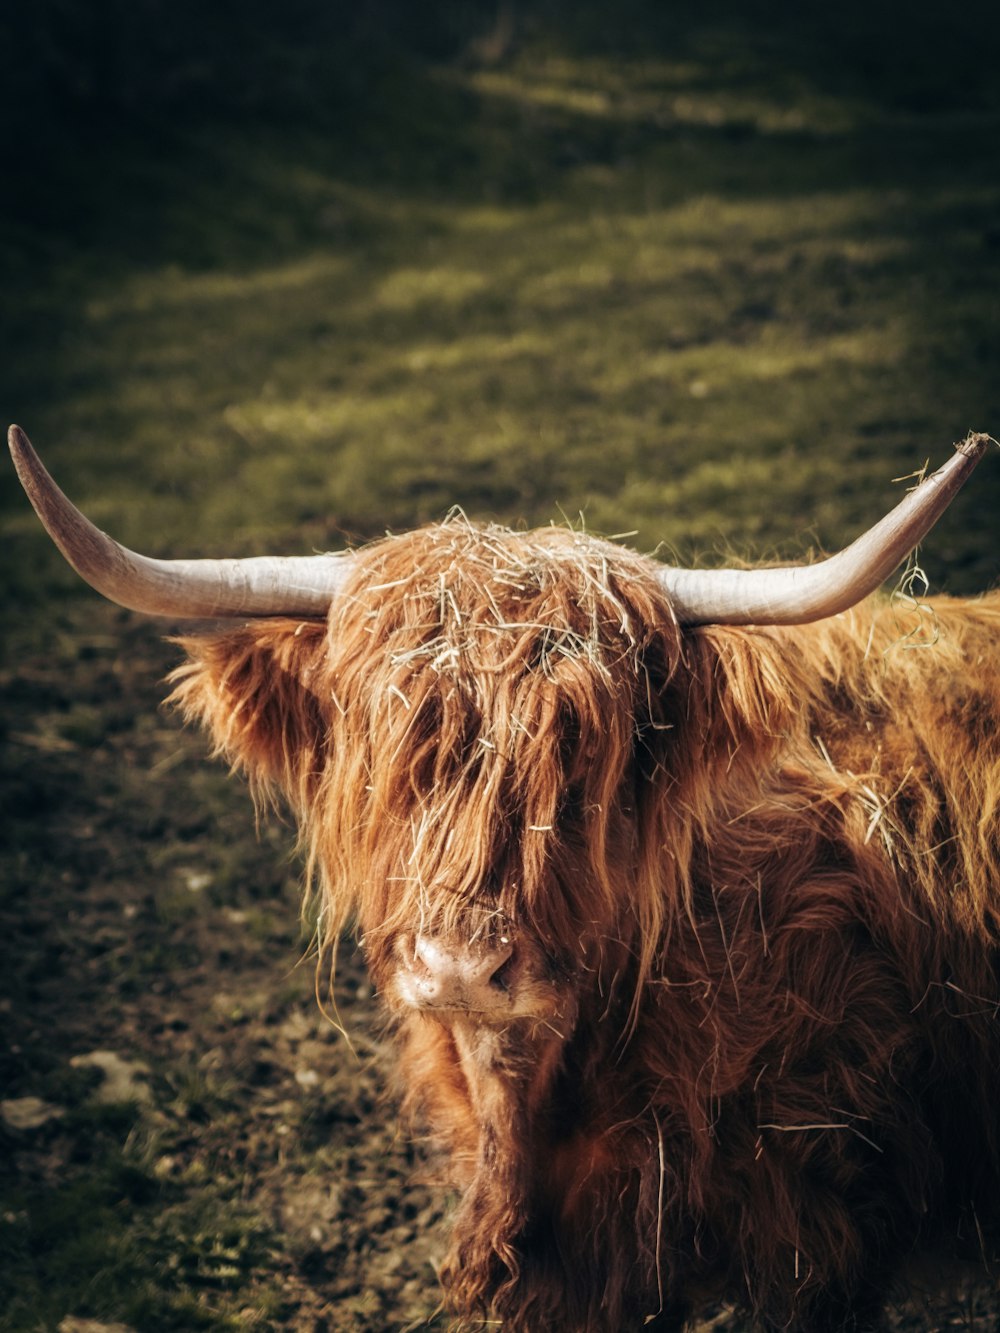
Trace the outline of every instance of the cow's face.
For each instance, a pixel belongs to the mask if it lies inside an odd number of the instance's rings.
[[[379,544],[365,552],[328,624],[266,621],[188,645],[195,664],[181,673],[180,701],[210,726],[218,743],[259,784],[280,786],[296,808],[323,896],[328,931],[355,920],[377,985],[392,1010],[499,1026],[516,1021],[562,1029],[574,1010],[573,987],[583,976],[608,995],[650,907],[636,891],[637,869],[645,855],[650,785],[669,782],[662,753],[675,724],[668,686],[680,654],[680,635],[644,561],[609,545],[559,530],[526,536],[450,523]]]
[[[364,552],[328,622],[265,621],[187,644],[193,663],[180,673],[179,700],[259,786],[279,786],[297,811],[322,900],[327,937],[355,922],[377,986],[391,1012],[456,1029],[566,1039],[583,1010],[610,1029],[628,1021],[638,982],[661,942],[677,833],[675,813],[704,800],[720,772],[739,764],[740,731],[770,729],[767,692],[748,664],[760,660],[718,648],[711,631],[682,637],[645,561],[608,544],[561,530],[522,535],[450,523],[381,543]]]
[[[640,925],[633,892],[640,807],[660,734],[665,684],[676,660],[676,630],[667,615],[662,630],[647,631],[654,590],[640,571],[626,579],[620,552],[563,532],[527,537],[479,531],[455,523],[384,544],[370,553],[331,621],[326,660],[334,700],[328,759],[309,831],[333,913],[355,915],[376,984],[395,1014],[418,1013],[441,1022],[563,1031],[572,1024],[578,980],[611,965],[612,974]]]

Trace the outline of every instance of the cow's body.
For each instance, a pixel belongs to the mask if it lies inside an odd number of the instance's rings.
[[[762,1327],[806,1332],[867,1326],[899,1256],[941,1226],[986,1227],[1000,1191],[1000,735],[1000,595],[969,602],[938,599],[900,616],[882,600],[808,627],[680,629],[646,559],[563,530],[517,534],[455,522],[386,541],[362,553],[328,621],[264,620],[188,642],[176,696],[261,789],[282,789],[301,820],[330,935],[356,919],[373,974],[398,1034],[404,1104],[444,1151],[449,1177],[462,1191],[444,1283],[457,1310],[499,1313],[510,1333],[676,1328],[703,1291],[720,1290],[756,1313]]]

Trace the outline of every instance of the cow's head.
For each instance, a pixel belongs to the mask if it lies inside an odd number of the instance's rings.
[[[669,686],[684,653],[683,636],[648,561],[589,537],[557,529],[528,534],[474,527],[460,519],[376,544],[359,554],[325,625],[314,621],[255,621],[240,629],[185,641],[192,662],[180,671],[176,696],[190,714],[207,724],[218,746],[262,788],[280,788],[296,808],[323,891],[328,931],[356,919],[375,978],[391,1008],[506,1028],[514,1021],[551,1032],[572,1021],[566,979],[604,968],[606,989],[639,938],[655,938],[660,894],[636,892],[635,866],[660,860],[655,794],[673,780],[669,749],[698,722],[681,716],[689,701]]]

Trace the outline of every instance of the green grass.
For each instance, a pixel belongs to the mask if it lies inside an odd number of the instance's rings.
[[[421,40],[391,26],[381,46],[365,29],[345,55],[329,36],[204,33],[198,61],[156,53],[126,24],[118,84],[50,106],[19,65],[9,77],[36,98],[0,220],[0,395],[66,489],[102,528],[154,555],[326,550],[441,517],[457,503],[472,517],[530,524],[569,520],[686,562],[833,548],[879,516],[901,491],[892,479],[941,461],[970,427],[1000,433],[996,356],[1000,270],[996,14],[975,4],[947,28],[917,6],[897,25],[891,5],[849,5],[834,20],[803,6],[653,6],[634,1],[619,8],[542,5],[489,60],[467,40],[491,34],[493,7],[463,25],[445,5]],[[97,602],[50,547],[8,472],[0,493],[5,846],[0,852],[0,926],[9,949],[0,981],[3,1096],[48,1096],[67,1113],[50,1131],[0,1144],[0,1329],[36,1333],[70,1313],[120,1319],[140,1329],[292,1328],[314,1278],[334,1291],[330,1328],[378,1329],[434,1309],[429,1265],[396,1305],[345,1271],[360,1253],[370,1265],[397,1244],[390,1220],[351,1230],[371,1173],[361,1125],[347,1125],[333,1094],[296,1089],[297,1036],[271,1073],[255,1031],[276,1030],[312,1005],[288,829],[268,824],[258,842],[246,797],[155,709],[173,653],[155,643],[159,629]],[[977,591],[1000,572],[1000,462],[991,456],[927,542],[921,558],[935,590]],[[67,1066],[70,1055],[124,1039],[154,1068],[154,1107],[99,1114]],[[285,1221],[277,1200],[339,1180],[342,1251]],[[406,1150],[388,1129],[378,1141],[390,1182],[406,1170]]]
[[[34,322],[6,365],[8,405],[100,525],[159,552],[334,546],[439,516],[457,502],[471,514],[539,524],[568,513],[603,531],[633,530],[644,549],[665,541],[684,558],[711,554],[720,543],[765,552],[840,541],[892,499],[891,478],[947,451],[970,426],[988,430],[998,411],[991,352],[1000,274],[996,175],[984,170],[996,132],[997,105],[917,114],[886,106],[879,79],[844,78],[838,94],[810,75],[810,31],[748,33],[731,20],[687,33],[682,56],[567,56],[539,38],[496,68],[403,68],[386,86],[386,104],[362,107],[356,138],[310,126],[181,126],[144,154],[141,142],[103,143],[73,169],[92,232],[81,246],[53,242],[46,287],[25,294]],[[996,474],[948,533],[935,575],[971,563],[970,582],[997,569],[984,555]],[[37,538],[33,521],[15,496],[7,509],[15,542]],[[105,189],[122,196],[96,219]]]

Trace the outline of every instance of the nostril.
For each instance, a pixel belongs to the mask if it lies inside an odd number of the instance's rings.
[[[487,984],[506,990],[512,968],[512,963],[514,951],[513,944],[506,944],[485,954],[476,970],[476,979]]]
[[[506,956],[487,979],[489,984],[505,991],[507,990],[513,967],[513,950]]]

